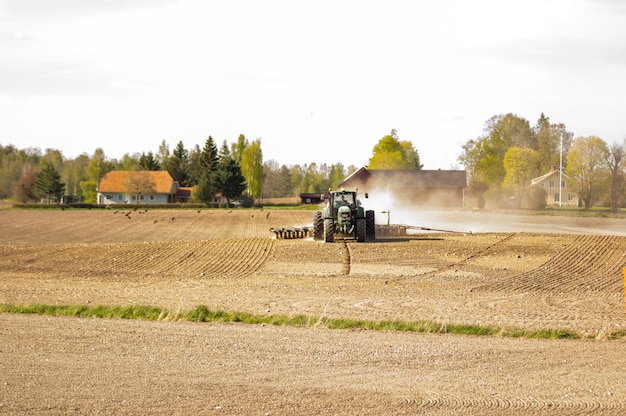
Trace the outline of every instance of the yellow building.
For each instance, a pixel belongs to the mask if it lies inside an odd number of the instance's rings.
[[[531,180],[531,185],[540,187],[545,190],[547,195],[546,202],[547,205],[558,206],[579,206],[579,197],[576,190],[577,188],[574,181],[566,175],[561,173],[557,167],[553,166],[550,172],[542,176],[532,179]],[[560,203],[560,198],[562,198],[562,203]]]

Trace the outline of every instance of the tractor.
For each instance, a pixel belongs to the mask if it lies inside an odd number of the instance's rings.
[[[335,237],[346,239],[353,239],[360,242],[375,238],[375,218],[373,210],[365,210],[357,196],[358,189],[351,191],[340,189],[342,190],[329,191],[329,198],[324,208],[320,211],[316,211],[313,215],[313,236],[315,240],[322,240],[325,242],[334,242]],[[364,193],[365,198],[368,198],[368,194]]]

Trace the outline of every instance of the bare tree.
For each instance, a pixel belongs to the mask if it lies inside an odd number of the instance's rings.
[[[136,203],[139,203],[140,198],[142,195],[153,194],[155,193],[155,184],[151,180],[149,172],[145,171],[129,171],[126,180],[123,185],[125,192],[129,194],[134,195],[136,199]]]

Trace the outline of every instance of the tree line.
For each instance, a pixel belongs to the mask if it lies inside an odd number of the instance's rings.
[[[90,203],[96,202],[96,190],[100,179],[110,170],[166,170],[182,187],[192,187],[194,202],[206,202],[219,192],[231,199],[243,197],[251,201],[260,198],[296,197],[301,193],[322,193],[337,185],[358,168],[352,165],[317,163],[286,165],[273,160],[264,161],[260,139],[249,141],[242,133],[233,143],[224,140],[219,150],[210,135],[202,148],[198,144],[188,149],[180,140],[171,151],[168,143],[163,139],[156,153],[126,154],[119,160],[108,158],[100,147],[91,155],[83,154],[73,159],[66,159],[58,149],[46,149],[43,153],[37,148],[19,149],[12,145],[0,146],[0,198],[23,202],[47,201],[58,202],[63,195],[71,195],[75,201]],[[542,113],[534,125],[519,115],[508,113],[493,116],[485,122],[483,134],[462,144],[458,160],[466,169],[468,179],[467,206],[490,207],[536,208],[545,206],[546,196],[542,189],[531,187],[531,180],[562,166],[564,174],[575,183],[583,207],[603,206],[615,209],[626,206],[626,142],[609,144],[597,136],[577,137],[562,123],[554,123]],[[400,139],[394,129],[376,143],[366,166],[370,169],[422,169],[419,154],[412,142]]]
[[[88,203],[96,203],[98,182],[111,170],[130,171],[167,171],[180,186],[193,188],[192,202],[211,203],[216,194],[220,193],[230,200],[241,197],[245,192],[254,199],[260,192],[263,181],[262,153],[259,140],[250,142],[241,134],[237,141],[230,144],[225,140],[219,150],[215,141],[210,135],[201,148],[198,144],[188,150],[180,140],[171,151],[167,142],[162,141],[156,154],[150,152],[132,155],[126,154],[119,160],[108,158],[102,148],[97,148],[91,156],[83,154],[74,159],[65,159],[58,149],[46,149],[44,154],[38,149],[18,149],[13,146],[0,146],[0,198],[9,199],[23,203],[39,201],[59,202],[70,195],[70,200]],[[139,188],[148,193],[149,186],[143,185]]]
[[[126,154],[119,160],[108,158],[102,148],[97,148],[92,155],[83,154],[73,159],[65,159],[60,150],[48,148],[43,153],[37,148],[19,149],[12,145],[0,146],[0,199],[10,199],[20,203],[45,201],[49,203],[72,202],[96,203],[98,181],[109,171],[167,171],[180,186],[193,188],[192,202],[210,203],[218,192],[230,201],[241,198],[250,203],[259,198],[271,198],[294,197],[302,193],[322,193],[335,186],[358,168],[353,165],[317,163],[289,165],[281,164],[273,160],[263,161],[260,139],[250,141],[242,134],[232,144],[225,140],[218,150],[215,140],[209,135],[202,148],[198,144],[188,149],[181,140],[171,151],[168,143],[163,139],[156,153]],[[382,138],[374,148],[369,165],[388,169],[421,168],[418,152],[410,142],[400,140],[393,129],[391,134]],[[150,187],[137,179],[133,191],[147,193]]]
[[[561,123],[553,123],[542,113],[533,127],[529,121],[512,113],[494,116],[487,121],[482,135],[465,143],[458,161],[465,166],[468,178],[467,195],[477,207],[520,207],[539,208],[545,206],[546,196],[543,190],[531,186],[531,180],[562,167],[563,173],[575,183],[582,205],[587,209],[593,206],[603,206],[615,209],[626,206],[626,157],[626,141],[609,145],[602,139],[596,136],[576,137]]]

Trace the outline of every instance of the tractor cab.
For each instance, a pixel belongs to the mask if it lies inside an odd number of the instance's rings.
[[[340,194],[331,194],[331,200],[333,200],[335,208],[339,208],[343,206],[348,207],[352,209],[356,206],[355,201],[355,195],[352,193],[342,193]]]

